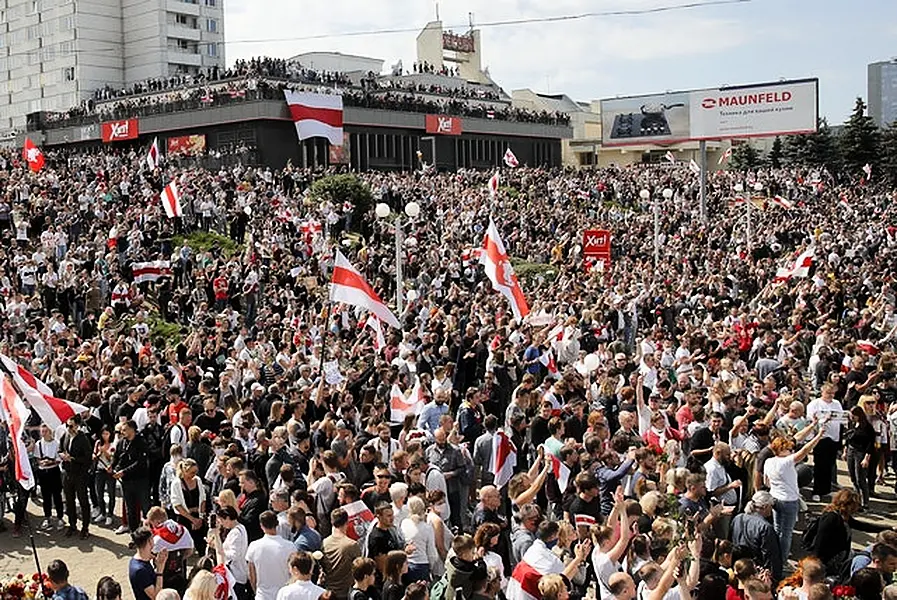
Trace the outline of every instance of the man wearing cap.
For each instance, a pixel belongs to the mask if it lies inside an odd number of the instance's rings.
[[[769,569],[774,584],[782,578],[783,564],[783,559],[778,538],[771,522],[775,500],[768,491],[758,491],[752,497],[745,508],[745,512],[737,515],[732,522],[732,543],[737,547],[745,547],[751,549],[755,564],[759,567]]]

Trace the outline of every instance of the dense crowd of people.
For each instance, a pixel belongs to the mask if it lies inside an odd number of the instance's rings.
[[[700,218],[699,181],[687,168],[650,166],[585,170],[522,168],[504,171],[494,199],[485,185],[492,172],[360,173],[376,201],[420,204],[420,217],[404,221],[402,331],[382,326],[383,340],[366,313],[341,305],[328,307],[327,288],[337,246],[384,300],[396,296],[395,223],[343,198],[311,199],[308,187],[327,170],[175,167],[149,172],[142,150],[87,154],[48,152],[46,168],[34,175],[9,155],[0,200],[0,351],[46,383],[57,397],[89,407],[55,431],[35,416],[27,437],[43,515],[34,528],[87,539],[97,527],[115,528],[135,552],[129,563],[97,583],[80,580],[59,560],[48,566],[48,583],[59,599],[92,596],[113,600],[129,585],[136,600],[219,598],[221,586],[239,600],[346,599],[630,599],[832,598],[832,584],[850,584],[859,599],[894,598],[897,533],[861,518],[895,487],[897,424],[894,193],[841,173],[796,169],[711,173],[706,218]],[[519,275],[531,312],[519,322],[472,257],[492,217],[510,256],[530,267]],[[13,476],[11,443],[2,435],[0,477],[14,503],[12,536],[27,532],[29,495]],[[582,233],[598,226],[612,232],[612,262],[598,266],[583,256]],[[160,182],[178,180],[186,215],[167,220],[159,203]],[[190,247],[183,235],[217,228],[237,249]],[[134,263],[169,260],[171,274],[153,282],[133,283]],[[876,543],[861,553],[850,549],[853,529],[876,530]],[[399,419],[393,411],[395,394],[422,404]],[[845,456],[852,485],[837,488],[836,459]],[[804,273],[789,266],[811,247],[812,267]],[[495,479],[507,460],[513,472],[508,482]],[[798,520],[805,521],[800,546],[792,542]],[[790,210],[765,200],[777,196],[794,203]]]

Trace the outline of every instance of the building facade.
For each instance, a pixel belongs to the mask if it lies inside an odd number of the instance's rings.
[[[867,75],[868,101],[868,113],[879,127],[886,127],[897,121],[897,59],[893,60],[868,64]]]
[[[0,0],[0,134],[24,131],[28,113],[66,111],[92,97],[95,90],[106,86],[123,87],[148,79],[203,71],[215,66],[224,68],[224,0]]]

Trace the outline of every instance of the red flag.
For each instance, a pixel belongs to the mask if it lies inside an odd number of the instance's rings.
[[[133,263],[132,268],[133,282],[136,284],[147,282],[154,282],[163,277],[170,277],[173,273],[170,265],[170,261],[150,261],[152,262]]]
[[[170,218],[179,217],[183,216],[183,209],[181,203],[180,195],[175,181],[173,179],[165,188],[161,196],[163,207],[167,216]]]
[[[373,513],[361,499],[345,505],[341,507],[347,514],[349,518],[346,534],[349,538],[357,541],[363,538],[374,519]]]
[[[332,146],[343,146],[343,104],[342,97],[338,95],[296,92],[285,89],[284,93],[300,141],[310,138],[319,137],[327,138]]]
[[[516,275],[512,267],[496,226],[490,217],[489,226],[483,244],[483,250],[479,261],[484,265],[486,274],[492,283],[494,289],[506,297],[511,305],[515,318],[519,321],[528,315],[530,311]]]
[[[25,139],[23,150],[23,158],[27,163],[31,171],[35,173],[39,172],[44,166],[45,162],[43,154],[39,148],[28,138]]]
[[[366,309],[391,326],[397,329],[401,329],[400,323],[387,306],[342,253],[337,249],[330,288],[330,302],[342,302],[354,306],[358,306]]]
[[[672,152],[668,150],[665,155],[664,158],[669,162],[673,164],[676,162],[676,159]]]
[[[171,551],[185,550],[194,548],[194,543],[192,537],[187,529],[175,521],[171,520],[167,520],[158,526],[152,529],[154,544],[154,552],[158,552],[163,549]]]
[[[16,461],[15,466],[15,477],[25,490],[31,490],[35,485],[35,479],[31,467],[27,447],[22,437],[30,412],[16,392],[10,380],[4,373],[0,372],[0,418],[6,422],[9,428],[13,444]]]
[[[815,248],[811,245],[802,253],[789,265],[783,268],[778,269],[773,283],[783,283],[791,279],[792,277],[805,278],[809,276],[809,271],[812,266],[815,256]]]
[[[422,409],[425,403],[420,384],[418,380],[407,399],[405,398],[404,394],[398,386],[394,384],[391,390],[390,405],[391,412],[390,416],[393,423],[402,423],[407,415],[411,414],[418,415]]]

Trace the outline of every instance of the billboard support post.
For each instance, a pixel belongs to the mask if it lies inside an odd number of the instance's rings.
[[[700,165],[701,169],[700,178],[700,217],[703,224],[707,224],[707,203],[706,199],[707,183],[707,156],[706,141],[702,139],[699,144],[700,150]]]

